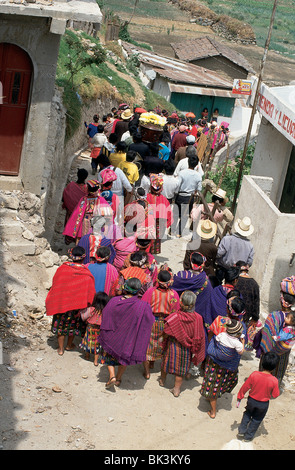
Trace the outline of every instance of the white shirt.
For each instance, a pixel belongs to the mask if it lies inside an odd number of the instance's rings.
[[[235,349],[238,353],[243,351],[243,347],[244,347],[240,340],[236,337],[230,335],[226,332],[220,332],[216,337],[216,341],[220,342],[222,345]]]
[[[118,168],[112,166],[107,167],[110,168],[115,172],[117,176],[117,180],[114,181],[112,187],[111,191],[121,197],[124,195],[124,188],[125,188],[127,192],[132,192],[132,187],[130,183],[122,170]],[[100,174],[102,170],[98,173],[98,181],[102,180],[101,174]]]
[[[175,177],[174,175],[169,175],[163,174],[163,186],[162,195],[164,196],[168,199],[172,199],[178,192],[180,181],[179,177]]]
[[[180,171],[179,176],[180,184],[178,193],[181,194],[183,193],[188,195],[193,194],[196,190],[201,191],[202,189],[202,178],[200,174],[196,171],[193,169],[185,169]]]
[[[188,157],[185,158],[180,160],[177,165],[174,172],[174,176],[178,176],[180,171],[184,169],[188,169]],[[193,169],[196,170],[200,174],[202,178],[204,174],[201,163],[199,162],[197,166]]]

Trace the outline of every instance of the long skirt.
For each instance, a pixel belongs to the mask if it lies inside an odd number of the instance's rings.
[[[81,319],[80,314],[80,310],[73,310],[67,312],[63,314],[58,314],[54,315],[52,321],[51,332],[59,336],[84,336],[86,328],[85,322]]]
[[[160,254],[161,252],[161,241],[164,236],[165,232],[165,227],[164,229],[162,219],[157,218],[156,221],[156,232],[155,239],[152,239],[151,245],[150,248],[150,253],[153,254]]]
[[[98,325],[88,324],[86,330],[86,332],[79,346],[83,350],[88,353],[94,354],[98,354],[100,349],[99,338],[100,331],[100,327]]]
[[[214,362],[211,357],[207,356],[205,363],[204,377],[202,385],[200,392],[203,397],[211,399],[216,399],[220,397],[225,393],[230,393],[234,389],[238,382],[238,368],[236,371],[232,371],[221,366]]]
[[[98,362],[102,365],[112,366],[116,366],[120,365],[120,364],[117,359],[112,356],[108,353],[100,346],[99,350],[98,351]]]
[[[163,342],[164,322],[164,318],[162,317],[155,317],[155,322],[154,322],[152,327],[150,340],[147,351],[146,360],[154,361],[162,358],[163,348]]]
[[[283,379],[288,365],[290,352],[292,350],[288,350],[286,353],[282,354],[279,355],[279,361],[277,367],[272,371],[272,375],[276,377],[278,379],[279,385],[280,387]],[[259,370],[262,370],[262,361],[264,353],[262,353],[260,357]]]
[[[189,348],[185,347],[174,338],[172,337],[168,337],[164,348],[162,361],[161,368],[164,372],[181,376],[185,376],[188,372],[190,367],[191,361],[191,353]]]

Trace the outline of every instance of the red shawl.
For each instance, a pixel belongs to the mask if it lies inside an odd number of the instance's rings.
[[[77,205],[83,196],[88,192],[87,188],[87,184],[84,185],[84,187],[81,186],[75,182],[70,182],[66,187],[63,192],[63,208],[67,209],[69,213],[72,213],[74,209]]]
[[[205,336],[202,317],[195,312],[186,312],[179,310],[180,311],[170,314],[165,320],[164,333],[175,338],[180,343],[185,347],[189,348],[193,356],[191,361],[196,365],[200,364],[205,359]]]
[[[148,193],[146,198],[150,206],[149,209],[152,208],[152,213],[155,219],[166,219],[167,221],[167,227],[168,229],[171,225],[173,221],[173,214],[171,206],[167,198],[161,194],[157,195],[151,194],[153,193]]]
[[[73,310],[83,309],[89,307],[92,303],[95,293],[95,283],[93,275],[90,272],[84,265],[73,264],[72,262],[66,262],[58,268],[53,278],[52,286],[48,294],[45,302],[46,306],[46,314],[49,316],[56,314],[61,314]]]

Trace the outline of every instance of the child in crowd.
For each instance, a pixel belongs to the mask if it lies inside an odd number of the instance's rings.
[[[279,333],[277,336],[273,336],[274,341],[277,342],[279,341],[283,341],[289,344],[289,345],[293,345],[295,342],[295,316],[294,312],[291,312],[286,314],[284,324]]]
[[[244,397],[246,392],[249,390],[249,394],[244,414],[240,425],[238,429],[238,436],[243,437],[245,441],[251,441],[255,436],[256,431],[266,415],[269,405],[270,398],[276,398],[280,395],[278,383],[278,379],[271,374],[278,364],[279,358],[277,354],[273,352],[268,352],[263,355],[262,362],[262,371],[256,371],[251,374],[250,375],[240,389],[237,398],[237,407],[239,407],[241,401]]]
[[[107,304],[110,298],[105,292],[97,292],[95,296],[93,301],[92,306],[89,307],[80,311],[80,313],[82,320],[87,322],[86,332],[79,346],[79,347],[85,351],[85,357],[88,361],[91,353],[94,355],[94,365],[98,367],[98,351],[100,346],[98,341],[100,332],[101,318],[102,310]]]
[[[221,345],[227,347],[235,349],[239,353],[237,354],[242,354],[244,351],[244,340],[243,327],[242,323],[234,319],[230,319],[228,323],[225,324],[225,331],[221,331],[216,337],[216,341]]]

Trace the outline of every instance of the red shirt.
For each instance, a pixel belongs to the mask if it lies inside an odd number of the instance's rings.
[[[237,398],[239,401],[243,399],[246,392],[250,389],[249,396],[258,401],[267,402],[271,397],[276,398],[280,395],[277,378],[268,373],[256,371],[249,376],[243,385],[239,390]]]

